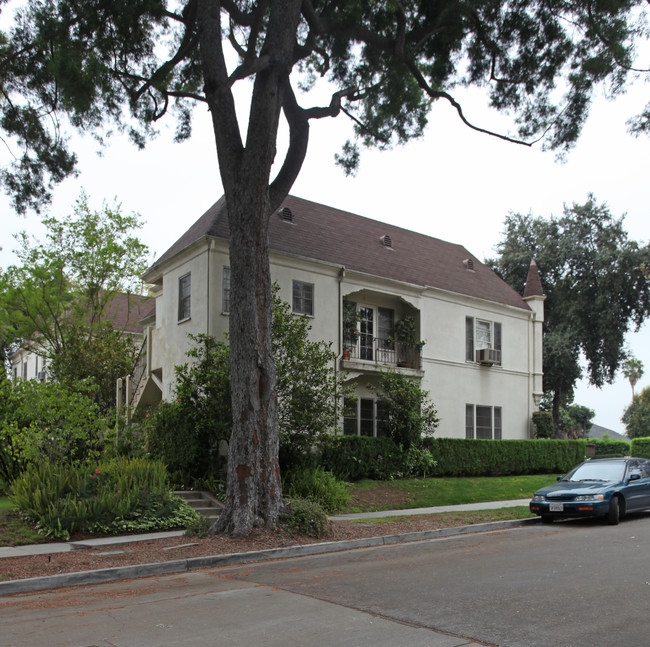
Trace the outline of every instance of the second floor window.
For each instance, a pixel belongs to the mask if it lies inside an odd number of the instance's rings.
[[[294,314],[299,314],[313,316],[314,312],[314,284],[297,281],[293,281],[292,306],[292,310]]]
[[[189,273],[179,278],[178,316],[178,321],[189,319],[191,315],[191,273]]]
[[[476,362],[476,351],[484,349],[493,349],[499,351],[497,364],[501,365],[502,329],[501,323],[466,317],[466,323],[465,327],[466,335],[466,361],[471,362]]]

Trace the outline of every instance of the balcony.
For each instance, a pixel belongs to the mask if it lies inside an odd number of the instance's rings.
[[[403,342],[392,339],[384,339],[363,334],[359,334],[357,339],[346,345],[342,356],[344,368],[359,368],[381,367],[385,366],[421,370],[422,348],[421,344]]]

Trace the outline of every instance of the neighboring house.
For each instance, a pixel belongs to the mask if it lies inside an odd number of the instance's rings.
[[[143,339],[143,327],[140,320],[147,316],[155,306],[154,300],[150,297],[145,297],[138,295],[117,293],[107,306],[103,317],[103,321],[110,321],[114,329],[122,331]],[[30,344],[29,347],[21,347],[10,354],[11,368],[11,376],[14,381],[18,379],[36,379],[40,381],[47,381],[47,370],[46,349],[39,350],[35,348],[35,344]]]
[[[347,432],[371,436],[381,434],[381,411],[377,410],[376,395],[367,385],[377,385],[381,372],[389,368],[421,381],[436,406],[440,420],[438,436],[477,438],[529,438],[532,413],[537,410],[542,393],[542,331],[544,298],[537,268],[533,260],[523,297],[461,246],[295,197],[289,196],[271,218],[269,231],[271,276],[280,288],[280,296],[292,304],[294,313],[310,317],[312,339],[329,341],[338,354],[337,369],[345,371],[356,384],[356,397],[340,426]],[[146,338],[142,373],[133,404],[172,398],[175,365],[184,363],[191,344],[188,334],[206,333],[221,339],[227,331],[230,306],[230,280],[227,214],[223,197],[189,228],[148,270],[143,277],[156,294],[155,316],[144,322]],[[411,323],[411,335],[406,339],[399,337],[405,323]]]
[[[630,442],[630,439],[626,436],[622,435],[617,432],[601,426],[596,424],[592,424],[592,425],[587,433],[587,439],[596,439],[601,440],[604,435],[608,435],[610,440]]]

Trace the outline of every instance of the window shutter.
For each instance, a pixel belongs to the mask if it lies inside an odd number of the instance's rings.
[[[474,352],[474,319],[471,317],[466,317],[466,361],[475,361]]]
[[[470,404],[466,404],[466,439],[474,439],[474,405]]]
[[[494,348],[499,351],[499,360],[498,365],[502,364],[502,324],[494,321]]]

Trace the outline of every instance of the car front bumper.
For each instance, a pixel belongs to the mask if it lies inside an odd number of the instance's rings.
[[[530,501],[529,506],[531,512],[539,516],[566,517],[597,516],[607,514],[609,509],[609,500],[603,500],[599,501]]]

